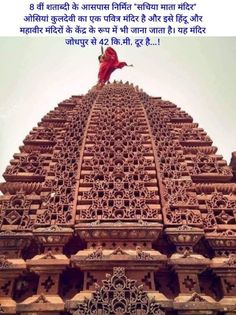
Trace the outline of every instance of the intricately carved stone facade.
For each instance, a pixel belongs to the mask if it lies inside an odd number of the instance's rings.
[[[192,118],[173,103],[149,96],[131,84],[115,83],[106,85],[101,89],[93,88],[84,96],[73,96],[48,113],[25,139],[19,153],[15,154],[4,174],[6,182],[0,184],[0,188],[3,194],[0,198],[0,314],[62,314],[112,314],[116,315],[141,314],[181,315],[206,314],[223,315],[236,314],[236,258],[236,190],[234,161],[232,157],[231,168],[218,154],[211,140]]]

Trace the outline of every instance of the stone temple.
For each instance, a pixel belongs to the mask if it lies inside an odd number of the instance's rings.
[[[19,153],[15,154],[4,174],[5,182],[1,183],[0,212],[0,313],[26,315],[129,315],[236,315],[236,158],[232,158],[230,167],[217,153],[210,138],[189,115],[174,104],[159,97],[151,97],[130,83],[115,82],[100,89],[92,88],[85,96],[74,96],[62,102],[53,110],[49,112],[24,140]]]

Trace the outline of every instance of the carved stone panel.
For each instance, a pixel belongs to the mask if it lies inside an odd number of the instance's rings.
[[[150,300],[147,294],[143,289],[142,286],[136,286],[136,281],[127,278],[125,274],[125,268],[119,267],[113,269],[113,275],[107,274],[106,279],[101,287],[97,285],[96,290],[92,295],[90,299],[85,299],[84,302],[77,303],[75,308],[75,304],[68,302],[67,307],[73,315],[79,315],[92,314],[94,313],[98,314],[121,315],[135,314],[154,315],[164,315],[165,313],[160,306],[155,300]]]

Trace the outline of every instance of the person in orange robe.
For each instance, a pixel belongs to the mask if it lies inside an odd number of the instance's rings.
[[[113,71],[114,71],[117,69],[121,69],[125,66],[134,66],[132,65],[127,65],[127,63],[125,62],[120,62],[118,59],[117,53],[116,52],[112,47],[108,47],[102,55],[100,55],[98,59],[99,59],[100,64],[98,76],[98,84],[104,85],[110,78],[111,75]]]

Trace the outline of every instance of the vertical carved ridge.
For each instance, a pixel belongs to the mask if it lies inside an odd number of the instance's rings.
[[[142,101],[141,101],[146,121],[148,128],[153,150],[153,154],[155,163],[156,172],[157,180],[157,184],[159,189],[160,201],[161,205],[161,209],[165,209],[166,207],[166,203],[164,198],[163,193],[164,188],[162,183],[162,179],[160,175],[160,164],[158,159],[156,146],[153,137],[152,131],[147,114],[143,104]]]
[[[135,93],[134,88],[129,86],[126,87],[117,85],[115,90],[114,87],[106,86],[101,90],[94,106],[88,126],[88,131],[85,143],[84,158],[82,164],[81,181],[78,198],[78,215],[77,220],[86,222],[99,220],[108,221],[122,220],[129,221],[148,220],[161,222],[159,195],[157,183],[156,171],[150,135],[145,114],[143,107]]]
[[[72,209],[73,217],[73,221],[75,222],[76,211],[77,205],[77,198],[79,190],[80,185],[80,181],[81,171],[84,154],[84,150],[86,142],[87,134],[88,134],[88,130],[92,115],[93,111],[96,101],[96,99],[95,99],[91,109],[90,112],[86,125],[84,132],[84,134],[80,152],[80,155],[78,163],[78,169],[76,177],[76,181],[74,197],[73,210]]]

